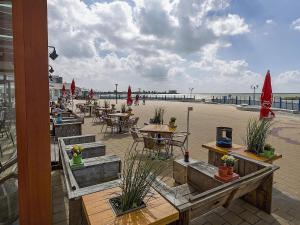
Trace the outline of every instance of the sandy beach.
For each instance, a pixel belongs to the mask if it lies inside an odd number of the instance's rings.
[[[178,102],[154,101],[147,101],[146,105],[132,106],[134,115],[140,117],[138,126],[143,127],[145,122],[149,122],[149,118],[153,117],[154,109],[161,106],[165,109],[165,114],[164,119],[167,124],[171,116],[177,117],[177,131],[185,131],[187,122],[187,107],[192,106],[194,110],[190,113],[190,128],[191,134],[189,140],[189,147],[192,159],[207,161],[207,149],[202,148],[202,144],[213,141],[215,141],[216,129],[217,126],[227,126],[233,128],[233,142],[242,145],[244,141],[247,123],[250,118],[256,118],[259,116],[258,112],[248,112],[236,110],[235,106],[227,105],[217,105],[196,103]],[[274,187],[282,192],[287,194],[294,198],[300,199],[300,181],[298,172],[300,169],[300,141],[299,137],[300,133],[300,116],[280,113],[276,115],[272,129],[272,133],[268,140],[276,149],[277,153],[283,154],[283,158],[276,161],[275,164],[281,167],[275,172]],[[105,142],[108,154],[116,154],[123,157],[132,143],[132,139],[130,134],[109,134],[104,136],[100,131],[101,125],[94,124],[91,118],[85,118],[85,123],[83,129],[83,134],[97,134],[97,139]],[[178,148],[175,152],[175,158],[180,158],[183,156]],[[118,101],[116,108],[119,110],[123,101]],[[104,104],[102,99],[99,104]],[[114,100],[109,101],[114,104]],[[139,147],[142,148],[142,143]]]

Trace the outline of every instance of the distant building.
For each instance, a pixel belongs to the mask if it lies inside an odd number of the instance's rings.
[[[177,94],[177,90],[170,90],[169,89],[168,94]]]

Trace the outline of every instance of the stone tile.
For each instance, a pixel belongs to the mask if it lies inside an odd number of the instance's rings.
[[[205,219],[208,219],[206,220],[214,225],[223,225],[226,221],[221,217],[215,213],[214,212],[212,213],[207,214],[203,217],[205,217]]]
[[[249,223],[244,221],[245,222],[243,222],[240,224],[238,225],[251,225]]]
[[[246,212],[241,213],[239,216],[246,221],[251,224],[253,224],[257,223],[260,219],[254,214],[248,211],[244,211]]]
[[[195,218],[195,219],[191,221],[191,225],[202,225],[208,222],[206,218],[203,216],[199,216],[201,217]]]
[[[222,217],[226,220],[226,221],[232,225],[237,225],[241,223],[242,222],[244,221],[238,216],[232,212],[231,211],[227,213]]]
[[[242,207],[248,211],[252,213],[254,213],[258,212],[259,209],[247,203],[242,206]]]
[[[221,216],[225,215],[229,210],[223,207],[218,207],[218,208],[214,210],[214,212]]]
[[[261,219],[266,222],[271,223],[275,221],[275,218],[271,215],[262,211],[258,211],[256,214],[256,216],[257,216]]]
[[[242,207],[241,208],[241,203],[239,206],[238,201],[234,201],[228,208],[228,210],[229,210],[234,213],[237,214],[239,214],[243,212],[244,211],[246,210]]]

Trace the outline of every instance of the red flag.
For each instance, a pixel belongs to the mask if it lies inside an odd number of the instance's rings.
[[[65,86],[63,83],[62,90],[62,96],[65,96],[66,95],[66,91]]]
[[[75,88],[76,88],[74,79],[73,78],[71,85],[70,89],[71,87],[71,93],[74,97],[75,92]]]
[[[91,89],[89,93],[90,98],[93,98],[94,94],[93,89]]]
[[[127,98],[127,104],[128,106],[132,105],[133,99],[132,101],[131,93],[132,95],[131,91],[131,87],[129,85],[128,89]]]
[[[260,115],[260,119],[267,118],[269,118],[270,114],[274,117],[275,115],[271,109],[272,103],[272,89],[270,72],[268,69],[265,79],[264,84],[262,89],[261,98],[261,106]]]

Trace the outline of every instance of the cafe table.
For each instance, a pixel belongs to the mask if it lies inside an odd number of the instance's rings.
[[[122,130],[122,126],[120,122],[123,121],[127,118],[128,118],[132,115],[133,115],[135,114],[130,114],[130,115],[127,113],[112,113],[108,114],[109,117],[113,117],[118,118],[119,124],[119,131],[121,134]]]
[[[205,144],[201,146],[209,150],[208,153],[208,162],[213,165],[218,166],[221,164],[221,157],[226,154],[230,153],[234,153],[248,158],[250,159],[268,163],[272,163],[276,160],[283,157],[282,156],[281,154],[273,154],[275,155],[269,158],[261,156],[259,156],[246,150],[246,147],[241,145],[236,144],[232,144],[232,148],[226,148],[217,146],[215,142],[210,142]]]
[[[169,125],[165,124],[150,124],[145,126],[139,130],[141,133],[156,134],[173,134],[175,132],[176,128],[170,128]]]
[[[179,211],[173,206],[163,197],[157,192],[151,188],[151,192],[152,196],[146,203],[146,207],[135,210],[119,216],[116,216],[112,209],[112,207],[109,202],[109,199],[115,197],[121,193],[121,189],[118,187],[108,189],[98,192],[86,195],[82,197],[82,201],[83,209],[85,216],[86,223],[90,225],[109,225],[113,224],[124,225],[164,225],[173,223],[179,219]]]

